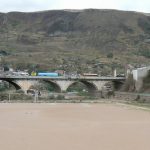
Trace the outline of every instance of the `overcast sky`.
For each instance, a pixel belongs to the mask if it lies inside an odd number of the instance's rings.
[[[134,11],[145,12],[150,13],[150,0],[0,0],[0,12],[18,11],[29,12],[46,10],[59,9],[82,9],[91,8],[106,9],[110,9],[129,10]]]

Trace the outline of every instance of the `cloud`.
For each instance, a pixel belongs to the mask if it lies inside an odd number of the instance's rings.
[[[148,0],[132,0],[134,1],[128,0],[73,0],[75,1],[67,0],[63,0],[59,2],[60,6],[60,7],[65,8],[74,8],[74,9],[76,8],[80,9],[85,8],[92,8],[109,9],[117,9],[128,10],[139,11],[146,12],[150,12],[150,1]]]
[[[64,9],[65,7],[68,8],[75,8],[73,9],[78,8],[78,9],[87,8],[117,8],[119,5],[118,1],[120,0],[85,0],[87,1],[83,0],[77,0],[73,1],[67,0],[63,0],[61,3],[61,5]]]
[[[15,11],[37,11],[41,10],[60,9],[82,9],[89,8],[108,9],[114,9],[129,10],[145,12],[149,12],[150,14],[150,1],[148,0],[133,0],[135,1],[127,0],[0,0],[0,9],[2,12]]]
[[[150,13],[150,1],[148,0],[133,0],[135,1],[128,0],[124,0],[125,2],[121,4],[123,5],[119,8],[126,10],[131,10],[135,11],[144,12]]]
[[[55,9],[53,8],[57,6],[53,6],[55,5],[55,0],[0,0],[0,9],[2,12],[17,11],[35,11],[49,9]]]

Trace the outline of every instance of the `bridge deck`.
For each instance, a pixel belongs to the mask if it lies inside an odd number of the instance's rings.
[[[55,77],[41,76],[0,76],[0,80],[11,79],[23,79],[30,80],[34,79],[39,80],[37,79],[41,80],[39,79],[44,79],[59,80],[124,80],[127,78],[123,77],[107,77],[103,76],[99,77],[64,77],[66,76],[60,77]]]

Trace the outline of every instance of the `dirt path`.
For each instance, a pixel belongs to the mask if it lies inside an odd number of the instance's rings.
[[[137,109],[123,105],[107,104],[0,104],[0,149],[3,150],[150,150],[150,112]]]

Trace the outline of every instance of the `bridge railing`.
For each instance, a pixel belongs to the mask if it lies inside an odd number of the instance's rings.
[[[55,77],[41,76],[6,76],[2,75],[4,76],[0,76],[0,80],[3,79],[56,79],[71,80],[75,80],[79,79],[84,80],[125,80],[125,77],[110,77],[104,76],[96,77],[92,77],[78,76],[65,76]]]

